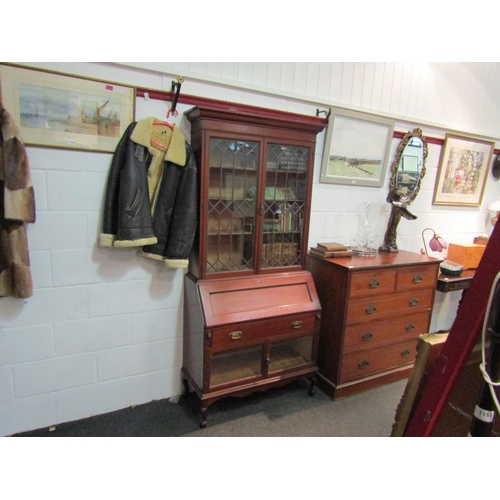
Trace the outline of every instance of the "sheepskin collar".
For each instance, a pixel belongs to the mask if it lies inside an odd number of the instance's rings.
[[[136,143],[148,148],[149,152],[155,156],[159,155],[163,155],[163,161],[169,161],[181,166],[186,165],[186,156],[185,139],[181,131],[175,125],[171,128],[170,126],[155,123],[164,123],[160,119],[153,117],[148,117],[138,121],[131,135],[131,140]]]

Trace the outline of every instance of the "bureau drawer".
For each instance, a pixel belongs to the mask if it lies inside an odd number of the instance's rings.
[[[350,291],[350,298],[360,297],[369,295],[393,293],[395,291],[396,281],[396,270],[392,269],[393,270],[376,270],[353,273],[351,280]]]
[[[428,333],[430,315],[429,311],[416,314],[403,316],[392,319],[363,323],[347,327],[345,331],[343,346],[343,351],[346,355],[354,350],[365,349],[370,349],[380,343],[397,342],[416,339],[421,333]]]
[[[423,288],[435,288],[437,280],[438,268],[437,264],[432,266],[418,266],[397,270],[396,290],[399,291],[413,290]]]
[[[300,314],[251,322],[239,323],[234,323],[226,326],[214,328],[207,332],[207,336],[211,342],[212,351],[218,351],[238,348],[254,344],[281,335],[307,333],[313,331],[317,325],[317,315],[315,311],[314,313]]]
[[[399,315],[413,314],[419,312],[432,310],[432,302],[434,294],[434,289],[417,289],[419,290],[395,294],[383,295],[379,295],[371,297],[354,299],[349,301],[347,311],[346,325],[350,325],[362,322],[373,321],[381,319],[395,318]]]
[[[417,340],[414,340],[393,345],[378,348],[368,351],[363,351],[349,354],[344,356],[341,369],[340,381],[343,383],[362,378],[393,368],[414,362],[416,354],[416,350]]]

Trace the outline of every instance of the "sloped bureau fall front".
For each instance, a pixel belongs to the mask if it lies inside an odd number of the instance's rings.
[[[429,331],[440,260],[406,251],[396,253],[379,253],[373,257],[362,257],[323,259],[309,254],[308,267],[313,276],[322,307],[322,317],[318,361],[319,370],[318,385],[336,399],[403,378],[408,376],[415,358],[418,335]]]
[[[319,118],[247,107],[243,111],[197,106],[185,113],[191,124],[191,143],[196,153],[200,172],[200,193],[199,228],[185,279],[184,312],[183,374],[186,390],[193,388],[201,400],[202,427],[207,425],[208,406],[222,397],[247,395],[306,376],[311,380],[311,395],[315,380],[320,318],[320,304],[312,277],[306,268],[313,167],[316,137],[327,123]]]

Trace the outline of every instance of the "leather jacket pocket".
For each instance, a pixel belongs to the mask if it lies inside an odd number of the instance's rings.
[[[133,200],[129,207],[126,208],[125,211],[130,217],[132,217],[136,215],[142,204],[143,196],[143,192],[140,187],[137,187],[135,195]]]

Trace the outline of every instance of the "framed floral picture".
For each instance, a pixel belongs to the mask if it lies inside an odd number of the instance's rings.
[[[447,134],[442,149],[434,191],[433,204],[438,205],[471,206],[480,206],[488,173],[491,165],[495,143],[488,141],[452,134]]]
[[[326,135],[321,172],[320,182],[327,183],[379,187],[384,185],[388,162],[388,155],[394,131],[394,120],[364,113],[336,108],[332,108]]]
[[[0,64],[0,103],[11,114],[19,128],[25,144],[34,146],[107,152],[114,152],[119,140],[130,123],[134,120],[135,110],[135,87],[48,71],[4,64]]]

